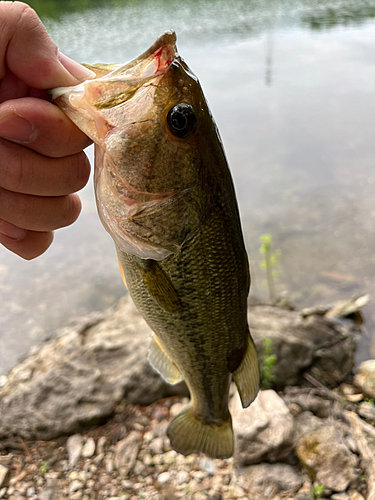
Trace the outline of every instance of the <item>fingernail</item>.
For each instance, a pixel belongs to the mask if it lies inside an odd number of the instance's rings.
[[[77,62],[71,59],[64,54],[60,52],[58,56],[61,63],[70,74],[80,82],[88,79],[92,79],[96,77],[95,73]]]
[[[16,241],[21,240],[26,236],[27,232],[27,230],[19,228],[20,227],[15,226],[12,224],[1,219],[0,220],[0,233]]]
[[[4,138],[15,142],[24,143],[29,143],[35,140],[37,133],[32,124],[27,120],[11,110],[12,111],[7,111],[0,115],[0,136]]]

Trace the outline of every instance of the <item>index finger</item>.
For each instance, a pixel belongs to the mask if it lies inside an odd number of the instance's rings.
[[[75,85],[79,82],[93,77],[94,73],[68,58],[59,52],[58,48],[49,36],[44,26],[35,11],[25,3],[17,2],[0,1],[0,79],[4,78],[8,69],[31,87],[41,89],[46,89],[61,86],[68,86]]]

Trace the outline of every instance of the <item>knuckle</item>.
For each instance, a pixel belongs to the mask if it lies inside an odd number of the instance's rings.
[[[32,31],[40,29],[41,22],[37,14],[34,9],[33,9],[28,5],[17,1],[13,3],[13,8],[17,17],[17,22],[18,28],[27,30]]]
[[[11,191],[18,192],[22,192],[29,183],[30,176],[32,179],[32,173],[28,176],[25,175],[25,171],[23,155],[18,151],[14,151],[7,159],[6,164],[1,166],[1,183],[4,188]]]
[[[60,197],[58,201],[59,206],[55,209],[55,219],[52,225],[51,229],[56,229],[68,226],[74,223],[77,219],[80,213],[81,209],[81,203],[77,195],[72,194]]]

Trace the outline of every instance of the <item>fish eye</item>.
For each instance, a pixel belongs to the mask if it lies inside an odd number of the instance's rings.
[[[195,128],[196,120],[194,110],[191,105],[186,104],[182,103],[175,106],[168,112],[167,119],[167,123],[170,130],[176,137],[180,138],[184,138],[188,136]]]

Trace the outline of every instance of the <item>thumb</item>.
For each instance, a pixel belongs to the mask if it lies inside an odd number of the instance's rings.
[[[59,52],[57,47],[48,34],[44,26],[34,10],[26,4],[19,2],[0,1],[0,80],[5,76],[7,68],[32,88],[47,89],[60,86],[69,86],[74,85],[86,79],[93,78],[95,74]]]

